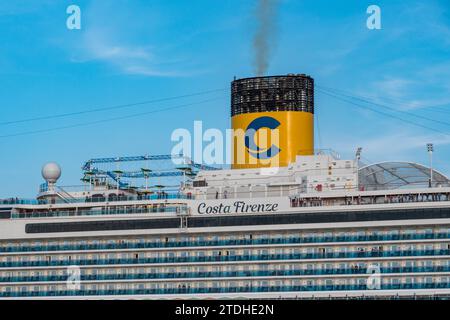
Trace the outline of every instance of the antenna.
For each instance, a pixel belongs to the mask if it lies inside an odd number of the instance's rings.
[[[358,147],[355,155],[356,156],[356,160],[359,161],[361,157],[362,147]]]
[[[433,177],[432,161],[432,157],[434,149],[434,147],[432,143],[428,143],[427,146],[427,150],[429,154],[430,164],[430,172],[429,185],[430,189],[432,187]]]

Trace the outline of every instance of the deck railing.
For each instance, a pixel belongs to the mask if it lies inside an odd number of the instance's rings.
[[[280,270],[263,270],[257,271],[253,270],[243,271],[226,271],[216,272],[212,271],[196,272],[158,272],[136,273],[126,273],[104,274],[81,274],[80,279],[82,281],[126,280],[153,279],[173,279],[196,278],[208,278],[212,277],[216,278],[239,277],[259,277],[294,276],[313,276],[336,275],[367,275],[369,268],[329,268],[312,270],[308,269]],[[450,266],[432,266],[428,267],[380,267],[380,273],[385,274],[422,273],[445,272],[450,272]],[[12,276],[0,277],[0,283],[27,282],[43,282],[52,281],[67,282],[67,275],[42,275],[40,276]]]
[[[428,193],[393,194],[377,195],[365,195],[337,197],[336,198],[330,197],[322,197],[318,196],[310,197],[304,197],[296,196],[290,197],[291,201],[291,207],[311,207],[328,206],[351,205],[397,204],[410,203],[439,202],[446,201],[450,201],[450,192],[437,192],[433,193]]]
[[[165,295],[172,294],[211,294],[234,293],[251,293],[274,292],[309,292],[332,291],[367,291],[366,295],[374,294],[377,290],[369,290],[367,284],[351,285],[341,284],[343,285],[335,284],[331,285],[310,285],[275,286],[250,286],[250,285],[238,287],[192,287],[189,285],[181,285],[177,288],[157,289],[127,289],[95,290],[91,289],[71,290],[37,291],[31,290],[13,291],[0,292],[0,297],[31,297],[66,296],[107,296],[130,295],[157,295],[161,294]],[[444,281],[445,282],[423,283],[410,283],[388,284],[382,284],[380,290],[401,290],[424,289],[450,289],[450,282]],[[429,292],[434,296],[436,293]],[[450,296],[447,292],[446,297]]]
[[[248,255],[232,255],[198,256],[189,256],[142,258],[122,258],[100,259],[45,260],[33,260],[16,262],[12,261],[6,262],[0,262],[0,268],[23,267],[38,267],[84,265],[125,265],[159,263],[178,263],[201,262],[220,262],[243,261],[266,261],[271,260],[284,261],[288,260],[331,259],[368,258],[403,257],[417,257],[446,256],[450,255],[450,249],[433,249],[431,250],[408,250],[386,251],[375,251],[369,252],[355,251],[339,252],[315,253],[270,254]]]
[[[350,235],[334,236],[308,236],[286,237],[251,239],[207,240],[173,241],[156,239],[152,241],[133,242],[119,241],[112,243],[106,243],[76,244],[64,243],[52,245],[16,245],[11,243],[0,247],[0,253],[25,252],[41,252],[81,250],[109,250],[132,249],[163,248],[185,248],[194,247],[235,246],[268,245],[300,244],[323,243],[335,243],[358,242],[362,243],[367,242],[392,241],[429,240],[450,239],[450,232],[429,232],[425,233],[415,232],[416,233],[394,234],[379,234],[354,236]]]
[[[155,200],[178,199],[192,199],[192,196],[179,193],[161,193],[159,194],[143,195],[133,196],[121,195],[117,196],[117,195],[106,197],[87,197],[79,198],[71,197],[69,203],[87,203],[116,202],[120,202],[148,200]],[[65,198],[58,199],[44,200],[17,198],[8,198],[6,199],[0,199],[0,205],[28,205],[51,204],[67,204],[68,200]]]

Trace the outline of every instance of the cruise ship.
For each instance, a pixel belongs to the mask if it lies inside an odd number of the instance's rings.
[[[35,199],[7,198],[0,201],[0,299],[355,299],[445,299],[450,297],[450,180],[443,174],[427,166],[411,162],[387,162],[362,164],[358,148],[353,159],[342,159],[335,151],[314,149],[314,80],[303,74],[235,79],[231,86],[231,120],[233,129],[254,130],[233,144],[233,165],[229,168],[220,168],[195,162],[182,154],[97,158],[86,161],[82,168],[82,186],[60,187],[61,166],[53,162],[44,165],[42,171],[44,180]],[[279,131],[279,140],[262,148],[254,134],[262,128]],[[176,184],[162,183],[166,179],[176,179]]]

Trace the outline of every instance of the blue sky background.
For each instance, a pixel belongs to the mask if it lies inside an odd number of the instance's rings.
[[[0,122],[4,122],[143,101],[216,89],[225,89],[208,95],[56,119],[0,125],[0,197],[20,196],[33,197],[41,181],[40,168],[47,161],[57,161],[64,168],[60,184],[79,184],[82,162],[94,157],[169,153],[173,145],[170,140],[171,132],[177,128],[193,128],[193,120],[204,120],[204,128],[229,128],[229,86],[233,76],[245,77],[254,75],[252,39],[256,26],[254,14],[257,1],[207,1],[105,0],[99,1],[16,0],[0,2]],[[395,109],[438,120],[440,123],[401,116],[435,129],[442,133],[411,125],[343,102],[316,92],[316,112],[320,130],[316,130],[316,147],[334,149],[344,157],[353,157],[356,148],[362,145],[365,161],[404,160],[427,163],[426,142],[435,142],[434,165],[438,169],[450,175],[450,126],[444,123],[450,120],[450,2],[446,0],[415,1],[411,0],[368,1],[360,0],[331,1],[325,0],[279,0],[274,41],[268,74],[307,73],[314,77],[317,85],[346,91],[353,95],[363,96]],[[215,100],[193,106],[126,119],[48,132],[13,136],[22,133],[101,120],[206,100]],[[366,8],[371,4],[380,5],[382,12],[382,30],[371,31],[366,28]],[[66,7],[71,4],[80,5],[82,12],[82,30],[66,29]]]

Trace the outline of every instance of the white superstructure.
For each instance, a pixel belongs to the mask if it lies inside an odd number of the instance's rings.
[[[229,170],[209,171],[202,171],[195,178],[193,191],[197,198],[212,199],[216,197],[243,198],[279,196],[289,196],[301,193],[307,193],[311,194],[339,190],[345,190],[349,191],[357,189],[358,181],[358,170],[356,160],[339,160],[328,154],[319,154],[310,156],[297,156],[296,162],[286,167]]]
[[[36,200],[6,199],[0,202],[0,298],[69,299],[126,298],[246,298],[397,297],[450,297],[450,188],[444,185],[422,186],[388,189],[368,188],[358,183],[360,177],[357,160],[341,160],[329,155],[321,154],[312,156],[298,156],[295,163],[287,167],[267,169],[203,170],[181,184],[179,189],[165,192],[161,185],[152,192],[147,188],[131,188],[91,174],[84,180],[88,183],[80,190],[70,190],[56,185],[59,174],[56,165],[47,166],[42,172],[49,186],[42,189]]]

